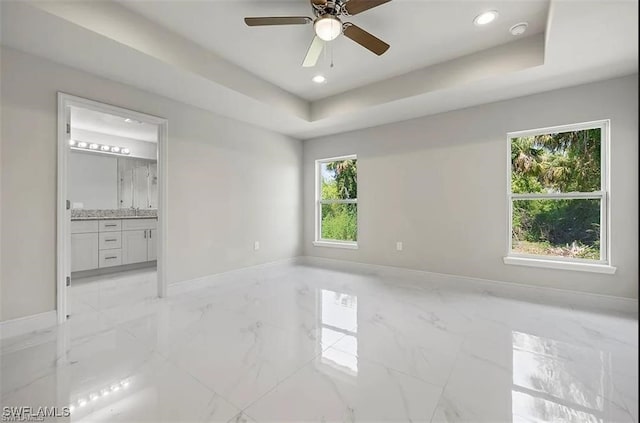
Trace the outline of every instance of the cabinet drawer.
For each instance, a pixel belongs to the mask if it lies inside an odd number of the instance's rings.
[[[157,218],[152,218],[148,219],[123,219],[123,230],[139,230],[152,229],[156,229],[157,225]]]
[[[93,233],[98,232],[99,225],[97,220],[83,220],[79,221],[71,221],[71,234],[88,233]]]
[[[122,244],[121,232],[104,232],[99,234],[99,249],[101,250],[116,249],[120,249]]]
[[[99,231],[102,232],[106,232],[121,231],[122,225],[122,221],[118,219],[113,219],[109,220],[100,220],[99,223]]]
[[[113,250],[101,250],[99,253],[99,267],[101,268],[115,266],[122,264],[122,255],[120,249],[115,249]]]

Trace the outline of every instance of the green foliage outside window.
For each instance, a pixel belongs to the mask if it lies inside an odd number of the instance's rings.
[[[511,139],[511,188],[513,193],[551,193],[592,192],[601,190],[601,129],[592,129],[527,137],[520,137]],[[561,256],[599,260],[600,256],[600,199],[543,199],[523,200],[515,199],[513,203],[512,237],[514,251],[529,254]]]
[[[352,200],[357,199],[357,161],[350,159],[321,164],[321,200]],[[357,241],[357,203],[323,203],[321,207],[321,238],[330,240],[351,241]]]

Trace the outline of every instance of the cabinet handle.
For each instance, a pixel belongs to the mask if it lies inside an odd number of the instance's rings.
[[[105,227],[115,227],[118,225],[116,224],[105,224]]]
[[[112,256],[108,257],[105,257],[105,260],[116,259],[117,259],[117,256]]]
[[[117,239],[105,239],[105,242],[113,242],[117,241]]]
[[[152,237],[152,232],[153,231],[149,230],[149,239],[153,238]]]
[[[144,237],[146,240],[147,236],[147,230],[145,230],[144,233]]]

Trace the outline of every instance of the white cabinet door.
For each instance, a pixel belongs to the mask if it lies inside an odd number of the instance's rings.
[[[97,269],[99,264],[98,259],[99,238],[98,233],[80,233],[80,234],[71,234],[71,271],[73,272],[93,269]]]
[[[147,230],[134,230],[130,231],[122,231],[122,264],[129,264],[143,262],[147,261]]]
[[[148,261],[152,261],[157,260],[157,229],[152,229],[147,231],[148,232],[147,245],[147,253]]]

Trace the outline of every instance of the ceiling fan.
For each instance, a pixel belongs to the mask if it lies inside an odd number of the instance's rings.
[[[343,22],[340,17],[353,16],[391,1],[392,0],[310,0],[315,18],[300,16],[272,17],[247,17],[243,20],[249,26],[298,25],[313,23],[316,34],[308,50],[302,65],[304,67],[313,67],[317,62],[323,50],[325,42],[332,41],[342,34],[379,56],[383,54],[389,49],[390,45],[350,22]]]

